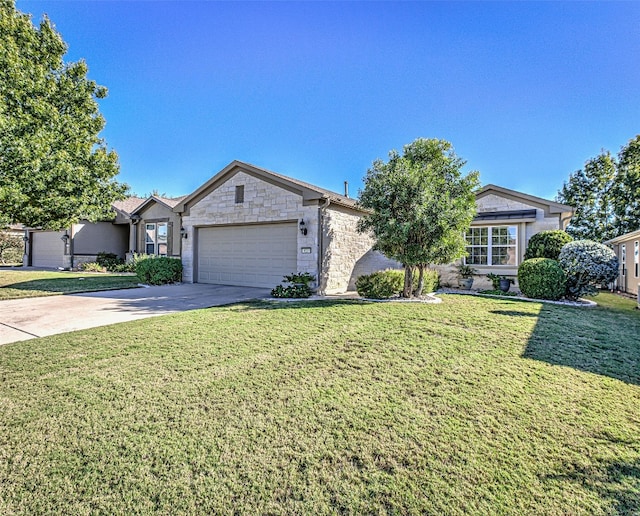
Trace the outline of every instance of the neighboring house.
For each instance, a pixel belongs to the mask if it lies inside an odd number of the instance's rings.
[[[309,272],[318,278],[318,289],[325,293],[343,292],[354,288],[356,278],[360,275],[387,268],[399,268],[400,264],[372,250],[372,237],[356,232],[357,221],[366,213],[353,199],[240,161],[234,161],[173,208],[181,214],[184,233],[182,252],[184,281],[267,287],[273,287],[282,281],[283,276],[295,272]],[[534,234],[542,230],[566,228],[574,208],[489,184],[477,193],[478,213],[467,236],[469,257],[465,260],[479,270],[480,284],[488,272],[514,277],[523,258],[528,240]],[[444,284],[456,284],[455,267],[438,266]]]
[[[612,247],[618,258],[619,262],[619,273],[617,281],[617,288],[622,291],[636,295],[638,295],[640,288],[640,229],[620,236],[604,242]]]
[[[574,212],[574,208],[559,203],[490,184],[484,187],[476,194],[477,214],[472,223],[470,230],[466,235],[468,256],[464,259],[465,263],[472,266],[478,271],[473,287],[490,288],[491,284],[485,276],[490,273],[516,278],[518,266],[522,263],[529,239],[535,234],[544,230],[565,230]],[[441,283],[445,285],[455,285],[457,280],[455,268],[451,266],[437,266],[441,274]]]
[[[31,228],[25,229],[26,244],[23,264],[27,266],[69,269],[77,267],[83,263],[96,261],[97,255],[102,252],[112,253],[123,259],[128,258],[135,253],[173,256],[180,257],[180,216],[172,209],[183,197],[172,199],[153,195],[145,199],[133,196],[113,203],[115,218],[111,221],[93,222],[81,221],[62,231],[48,231]]]
[[[180,215],[172,210],[185,197],[173,198],[168,198],[152,195],[130,211],[128,217],[131,222],[129,238],[128,257],[134,253],[177,257],[181,256],[181,236],[180,232],[181,226]]]

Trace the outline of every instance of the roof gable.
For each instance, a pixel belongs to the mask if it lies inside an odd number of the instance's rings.
[[[495,185],[488,184],[476,193],[476,199],[480,199],[491,194],[510,199],[526,204],[544,209],[546,213],[555,214],[573,214],[575,210],[573,207],[545,199]]]
[[[235,160],[228,165],[191,194],[175,205],[174,211],[182,213],[188,211],[188,209],[240,171],[301,196],[303,201],[324,200],[360,211],[364,211],[358,205],[357,201],[339,194],[293,178],[279,174],[263,168],[240,161]]]

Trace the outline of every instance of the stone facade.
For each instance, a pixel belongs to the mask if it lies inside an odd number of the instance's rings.
[[[355,290],[355,282],[358,276],[380,270],[391,268],[401,268],[400,264],[387,258],[379,252],[372,250],[374,241],[370,235],[362,234],[357,231],[357,224],[362,215],[360,212],[339,206],[329,205],[323,215],[323,247],[322,286],[325,293],[339,293],[348,290]]]
[[[319,212],[318,204],[305,206],[301,195],[275,185],[242,171],[238,171],[216,188],[194,203],[182,217],[182,225],[187,233],[187,238],[183,240],[182,250],[183,272],[183,281],[194,282],[194,267],[196,239],[194,238],[196,228],[210,226],[234,224],[250,224],[272,222],[297,221],[304,220],[308,235],[298,232],[298,253],[297,257],[298,271],[290,272],[309,272],[317,277],[318,271],[319,228],[318,222]],[[244,203],[235,203],[236,186],[244,186]],[[301,249],[311,247],[311,253],[302,253]]]

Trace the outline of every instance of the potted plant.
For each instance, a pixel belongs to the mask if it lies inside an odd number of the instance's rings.
[[[457,266],[458,282],[459,287],[465,290],[470,290],[473,284],[474,279],[473,276],[477,271],[477,270],[470,266],[462,263]]]
[[[485,276],[492,282],[493,288],[494,291],[500,290],[505,293],[509,291],[510,287],[514,280],[503,275],[499,275],[490,273]]]

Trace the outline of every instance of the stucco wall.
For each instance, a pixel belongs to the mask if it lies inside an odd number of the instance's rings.
[[[637,259],[635,256],[635,242],[640,242],[640,235],[635,234],[618,242],[613,248],[619,260],[619,273],[617,281],[617,288],[622,291],[632,294],[637,295],[640,288],[640,254]],[[622,259],[622,245],[626,245],[626,260],[624,264],[625,274],[622,271],[623,266]],[[639,260],[638,267],[638,273],[636,273],[636,259]]]
[[[195,258],[194,247],[198,247],[194,237],[194,227],[231,224],[241,224],[304,219],[307,230],[306,236],[298,232],[297,258],[298,272],[308,272],[317,276],[318,252],[318,205],[303,206],[302,196],[241,171],[240,171],[190,207],[188,213],[183,216],[182,225],[187,231],[188,237],[182,241],[183,281],[194,282],[194,262]],[[235,186],[244,185],[244,203],[235,204]],[[311,248],[311,253],[302,253],[301,248]]]
[[[128,225],[117,225],[107,222],[91,223],[84,221],[73,225],[72,229],[73,245],[73,251],[74,257],[77,255],[86,255],[93,256],[94,261],[96,254],[102,252],[113,253],[124,259],[126,253],[128,248],[128,240],[129,230]],[[91,261],[78,256],[79,261]],[[77,260],[74,259],[74,266],[77,265]]]
[[[324,212],[323,248],[325,249],[323,260],[321,285],[325,293],[338,293],[355,289],[355,281],[359,275],[389,268],[401,268],[401,265],[394,261],[390,260],[380,253],[372,250],[373,240],[369,235],[357,233],[357,224],[362,214],[349,209],[334,205],[330,205]]]

